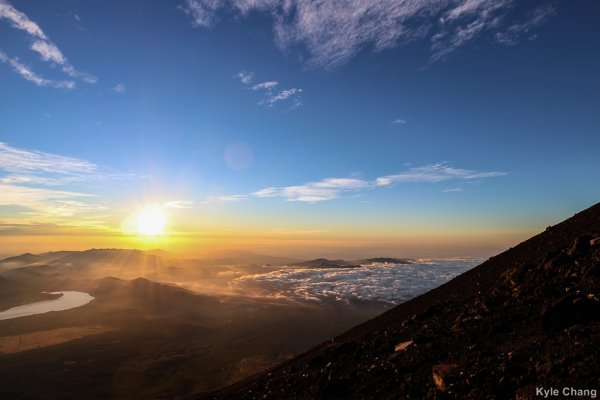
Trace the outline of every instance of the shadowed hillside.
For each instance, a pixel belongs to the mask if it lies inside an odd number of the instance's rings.
[[[600,204],[597,204],[467,272],[444,285],[399,306],[273,369],[202,398],[229,399],[336,399],[358,398],[373,399],[440,399],[445,398],[468,399],[534,399],[536,387],[557,388],[570,387],[583,390],[598,389],[600,324]]]

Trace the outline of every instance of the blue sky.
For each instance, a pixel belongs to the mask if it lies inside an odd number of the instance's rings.
[[[153,203],[167,210],[172,231],[192,244],[197,237],[265,238],[272,243],[299,238],[335,245],[351,239],[371,247],[409,245],[414,234],[423,248],[440,246],[450,236],[463,245],[497,250],[598,201],[600,194],[599,128],[600,80],[600,5],[596,2],[490,0],[341,2],[241,0],[133,1],[0,1],[0,192],[0,226],[3,235],[21,244],[30,236],[99,235],[119,235],[121,222],[137,208]]]

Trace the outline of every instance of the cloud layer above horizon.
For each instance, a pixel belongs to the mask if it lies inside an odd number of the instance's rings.
[[[415,260],[409,264],[374,263],[354,268],[291,268],[287,267],[267,273],[241,276],[234,281],[236,285],[253,289],[262,289],[270,296],[274,297],[315,302],[333,301],[340,302],[378,302],[390,304],[399,304],[442,284],[480,263],[481,259],[471,258],[445,260]]]

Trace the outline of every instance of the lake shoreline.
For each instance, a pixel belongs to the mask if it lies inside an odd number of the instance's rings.
[[[83,306],[94,300],[94,297],[85,292],[69,291],[60,291],[56,292],[42,292],[42,294],[53,295],[58,295],[55,299],[45,300],[21,305],[10,308],[6,310],[0,311],[0,320],[4,320],[28,316],[40,314],[55,311],[62,311]]]

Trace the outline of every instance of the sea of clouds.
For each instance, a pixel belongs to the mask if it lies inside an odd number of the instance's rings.
[[[235,279],[237,284],[249,287],[261,288],[269,292],[270,296],[316,302],[327,301],[335,301],[351,303],[358,302],[377,302],[392,305],[402,303],[444,283],[481,263],[482,259],[466,258],[453,258],[455,259],[432,260],[426,259],[412,260],[410,264],[380,263],[365,264],[352,268],[300,268],[286,267],[266,273],[247,275]]]

